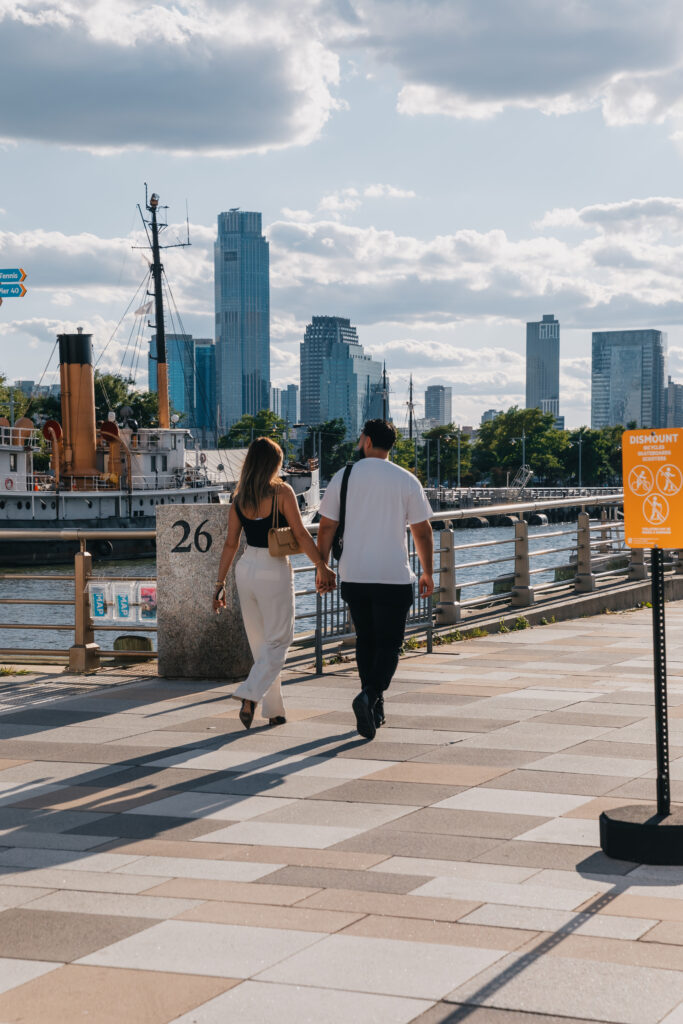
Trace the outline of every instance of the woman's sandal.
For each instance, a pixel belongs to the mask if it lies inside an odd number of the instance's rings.
[[[252,724],[256,708],[256,703],[247,699],[243,699],[241,709],[239,713],[239,718],[246,730],[249,730]]]
[[[274,726],[286,724],[286,718],[283,716],[277,716],[269,718],[269,725]]]

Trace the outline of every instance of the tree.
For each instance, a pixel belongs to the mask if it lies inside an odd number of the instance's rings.
[[[472,465],[477,479],[486,479],[496,486],[506,485],[508,476],[512,478],[523,462],[523,447],[527,466],[531,467],[537,480],[542,483],[554,483],[565,475],[564,456],[569,443],[567,432],[555,429],[555,419],[552,413],[543,413],[539,408],[521,409],[515,406],[490,421],[482,424],[473,451]],[[524,445],[521,439],[524,434]]]
[[[422,436],[423,445],[418,457],[421,478],[426,482],[433,482],[440,478],[441,484],[458,485],[458,439],[459,429],[454,423],[440,425],[424,432]],[[460,432],[460,484],[468,485],[473,482],[472,467],[472,453],[469,436]]]
[[[313,426],[309,426],[307,434],[302,443],[302,459],[321,456],[320,474],[322,479],[329,480],[334,473],[352,459],[357,442],[347,440],[347,429],[344,419],[338,418]]]
[[[269,410],[262,410],[255,415],[245,414],[229,428],[228,433],[218,439],[218,448],[240,448],[247,447],[255,437],[263,436],[270,437],[279,444],[282,444],[286,427],[285,421]]]
[[[111,410],[117,412],[126,405],[132,409],[133,415],[139,426],[146,427],[158,426],[158,395],[154,392],[132,390],[130,379],[126,378],[119,374],[104,374],[96,370],[94,383],[96,418],[98,422],[106,421]]]

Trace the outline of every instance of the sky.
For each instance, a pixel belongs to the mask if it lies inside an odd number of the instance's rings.
[[[668,373],[683,381],[683,196],[683,21],[678,0],[465,0],[202,0],[170,4],[164,0],[0,0],[0,268],[25,268],[27,296],[5,299],[0,309],[0,374],[56,382],[55,336],[80,326],[92,333],[101,369],[136,373],[137,386],[146,386],[146,359],[139,346],[153,332],[125,311],[142,305],[147,267],[136,204],[143,202],[145,181],[168,208],[167,244],[185,238],[187,217],[192,246],[167,250],[163,261],[183,327],[198,337],[213,337],[213,247],[218,213],[233,207],[261,211],[271,254],[271,379],[275,387],[298,382],[298,347],[312,314],[350,317],[367,352],[387,363],[394,421],[404,425],[409,374],[414,376],[418,416],[427,384],[452,386],[454,422],[477,425],[484,410],[524,403],[525,322],[553,312],[561,322],[561,410],[570,428],[590,422],[590,331],[652,326],[668,334]]]

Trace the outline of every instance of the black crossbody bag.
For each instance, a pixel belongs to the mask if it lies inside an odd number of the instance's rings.
[[[339,563],[343,550],[343,538],[345,525],[346,505],[348,481],[353,464],[349,463],[345,468],[341,484],[340,503],[340,516],[338,525],[332,543],[332,553],[335,560]]]

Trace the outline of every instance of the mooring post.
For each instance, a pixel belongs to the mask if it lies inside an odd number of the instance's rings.
[[[89,596],[87,590],[88,581],[92,573],[92,556],[86,549],[85,540],[80,540],[80,551],[74,556],[74,600],[75,610],[74,643],[69,650],[69,669],[72,673],[81,674],[98,669],[100,665],[100,649],[94,638],[93,626],[90,614]]]
[[[516,608],[531,606],[534,602],[534,591],[530,584],[528,524],[523,520],[515,524],[515,565],[514,584],[511,594],[511,606]]]
[[[587,512],[581,512],[578,517],[577,524],[577,574],[575,578],[575,592],[580,593],[592,592],[595,588],[595,575],[592,570],[590,518]]]
[[[446,528],[440,532],[439,537],[440,556],[439,589],[436,607],[436,619],[437,625],[450,625],[459,622],[461,617],[461,609],[457,594],[456,581],[455,542],[455,533],[450,522]]]

